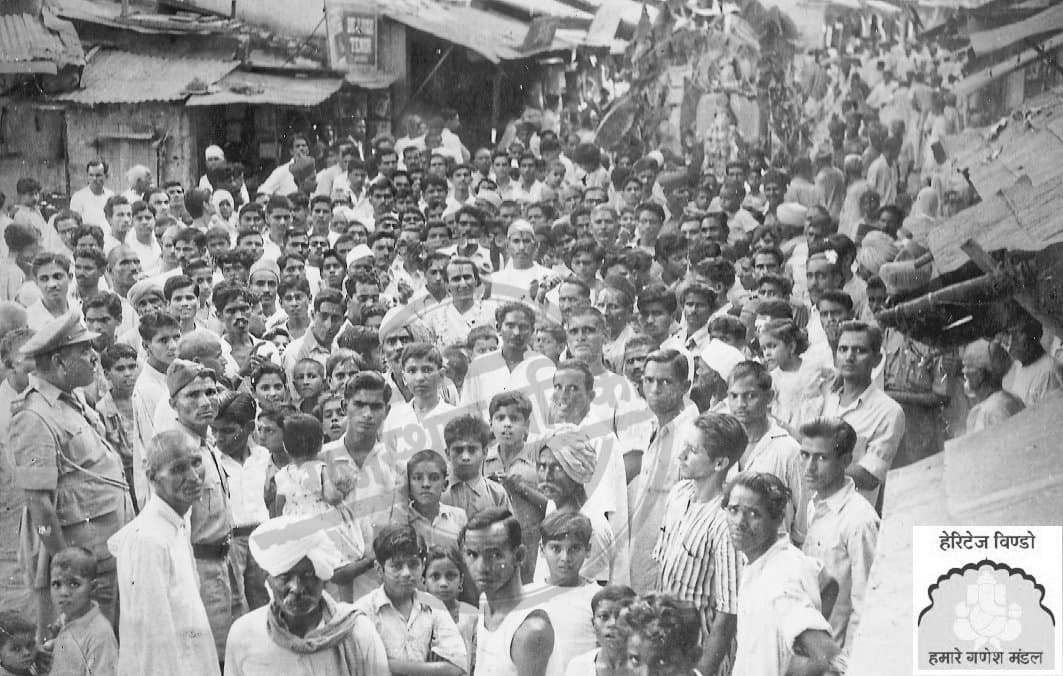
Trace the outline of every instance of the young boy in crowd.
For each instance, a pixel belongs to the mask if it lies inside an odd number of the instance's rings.
[[[591,600],[591,608],[593,628],[598,647],[585,653],[573,657],[566,669],[565,676],[583,676],[587,674],[614,676],[626,673],[627,659],[627,634],[620,620],[621,613],[638,598],[634,591],[628,587],[619,585],[610,585],[599,590]]]
[[[96,586],[97,564],[95,556],[83,547],[71,546],[58,553],[51,561],[50,569],[52,602],[58,614],[58,632],[52,648],[53,660],[50,673],[65,676],[115,674],[117,670],[118,648],[114,630],[91,597]]]
[[[374,565],[382,580],[382,585],[357,601],[354,605],[372,620],[383,642],[388,659],[390,671],[395,674],[439,674],[449,676],[460,676],[466,673],[468,660],[465,644],[451,616],[441,601],[417,588],[422,579],[426,556],[424,543],[412,527],[390,525],[383,527],[373,540]]]
[[[560,360],[561,355],[566,345],[566,336],[564,330],[560,325],[549,322],[541,322],[536,324],[534,335],[534,349],[538,352],[551,359],[556,365]]]
[[[121,456],[127,483],[133,487],[132,452],[134,435],[132,394],[139,372],[137,350],[131,346],[121,343],[116,343],[103,350],[100,356],[100,363],[104,374],[110,386],[109,391],[97,404],[96,408],[103,421],[108,439]]]
[[[447,468],[445,458],[435,451],[427,449],[414,454],[407,464],[407,489],[411,499],[409,519],[409,523],[428,546],[457,547],[459,533],[467,522],[466,514],[462,508],[441,504],[440,500],[447,482]]]
[[[325,388],[325,368],[320,362],[311,358],[303,358],[296,363],[292,374],[292,385],[300,402],[299,407],[302,412],[311,413],[317,405],[319,397]]]
[[[591,599],[601,587],[581,576],[580,572],[589,553],[592,528],[590,520],[581,513],[556,511],[545,518],[541,526],[542,539],[541,552],[549,572],[545,586],[535,585],[554,626],[555,634],[555,649],[561,649],[566,658],[586,653],[595,647],[595,638],[592,622]]]
[[[537,548],[540,538],[540,524],[543,519],[548,500],[538,489],[538,477],[535,460],[525,451],[533,405],[526,395],[518,390],[496,394],[489,403],[489,416],[491,429],[495,442],[488,450],[483,466],[483,473],[488,479],[498,482],[505,488],[513,508],[513,513],[521,525],[523,541],[527,551],[532,553]],[[527,555],[522,563],[522,578],[527,584],[533,580],[536,557]]]
[[[449,420],[444,429],[444,442],[454,475],[442,497],[442,503],[462,508],[469,519],[485,509],[499,507],[513,511],[507,491],[498,483],[485,477],[483,473],[483,464],[491,436],[491,429],[484,420],[475,415],[464,415]]]
[[[473,359],[478,356],[492,352],[497,351],[499,347],[499,341],[497,333],[493,327],[489,326],[476,326],[469,333],[467,344],[467,348]]]
[[[36,639],[36,626],[17,611],[9,610],[0,612],[0,676],[34,676],[47,673],[45,655],[39,651]]]

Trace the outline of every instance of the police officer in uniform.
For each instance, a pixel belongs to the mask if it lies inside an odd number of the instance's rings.
[[[190,512],[190,536],[199,579],[200,595],[208,616],[219,655],[224,655],[226,638],[233,619],[245,612],[242,583],[235,574],[235,568],[230,559],[230,547],[233,523],[229,499],[228,478],[221,464],[221,453],[216,446],[209,425],[218,414],[222,388],[213,370],[197,362],[176,358],[167,370],[166,381],[170,397],[169,402],[176,415],[175,429],[184,433],[200,450],[205,470],[204,484],[200,498],[192,506]]]
[[[80,312],[75,310],[46,322],[21,348],[22,355],[35,359],[35,370],[23,395],[14,402],[9,442],[15,465],[14,487],[25,491],[26,509],[22,525],[23,560],[33,567],[27,571],[38,599],[38,626],[43,628],[55,619],[49,592],[50,558],[68,546],[81,545],[96,554],[99,572],[94,596],[105,616],[114,624],[116,617],[116,564],[106,545],[107,540],[133,517],[131,497],[123,473],[121,455],[108,443],[102,419],[76,389],[93,384],[98,356],[90,342],[99,335],[84,326]]]

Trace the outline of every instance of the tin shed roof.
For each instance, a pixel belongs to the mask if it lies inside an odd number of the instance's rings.
[[[0,15],[0,73],[29,73],[56,74],[59,68],[68,65],[81,65],[85,63],[84,51],[72,23],[56,18],[47,8],[41,17],[28,14],[14,14]]]
[[[134,103],[150,101],[180,101],[196,91],[203,91],[240,65],[236,60],[202,59],[183,57],[162,58],[117,50],[101,50],[86,64],[80,90],[59,96],[58,100],[89,105],[108,103]]]

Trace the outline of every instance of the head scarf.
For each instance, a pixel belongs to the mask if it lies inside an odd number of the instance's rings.
[[[553,427],[538,444],[536,455],[544,448],[549,448],[564,471],[573,481],[584,485],[590,482],[594,474],[597,460],[597,455],[589,437],[573,425],[565,424]]]
[[[235,202],[230,192],[226,190],[215,190],[211,196],[211,202],[217,210],[222,202],[228,202],[231,207],[235,207]]]
[[[277,576],[288,572],[305,557],[312,562],[317,577],[325,581],[330,580],[341,563],[340,551],[324,530],[330,525],[322,516],[306,517],[289,515],[273,518],[263,523],[252,532],[249,538],[249,552],[268,575]]]

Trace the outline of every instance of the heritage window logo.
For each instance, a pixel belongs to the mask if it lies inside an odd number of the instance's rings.
[[[1014,672],[1063,675],[1063,627],[1060,623],[1063,606],[1063,527],[946,527],[918,526],[913,529],[913,584],[914,672],[917,676],[929,674],[996,675]]]

